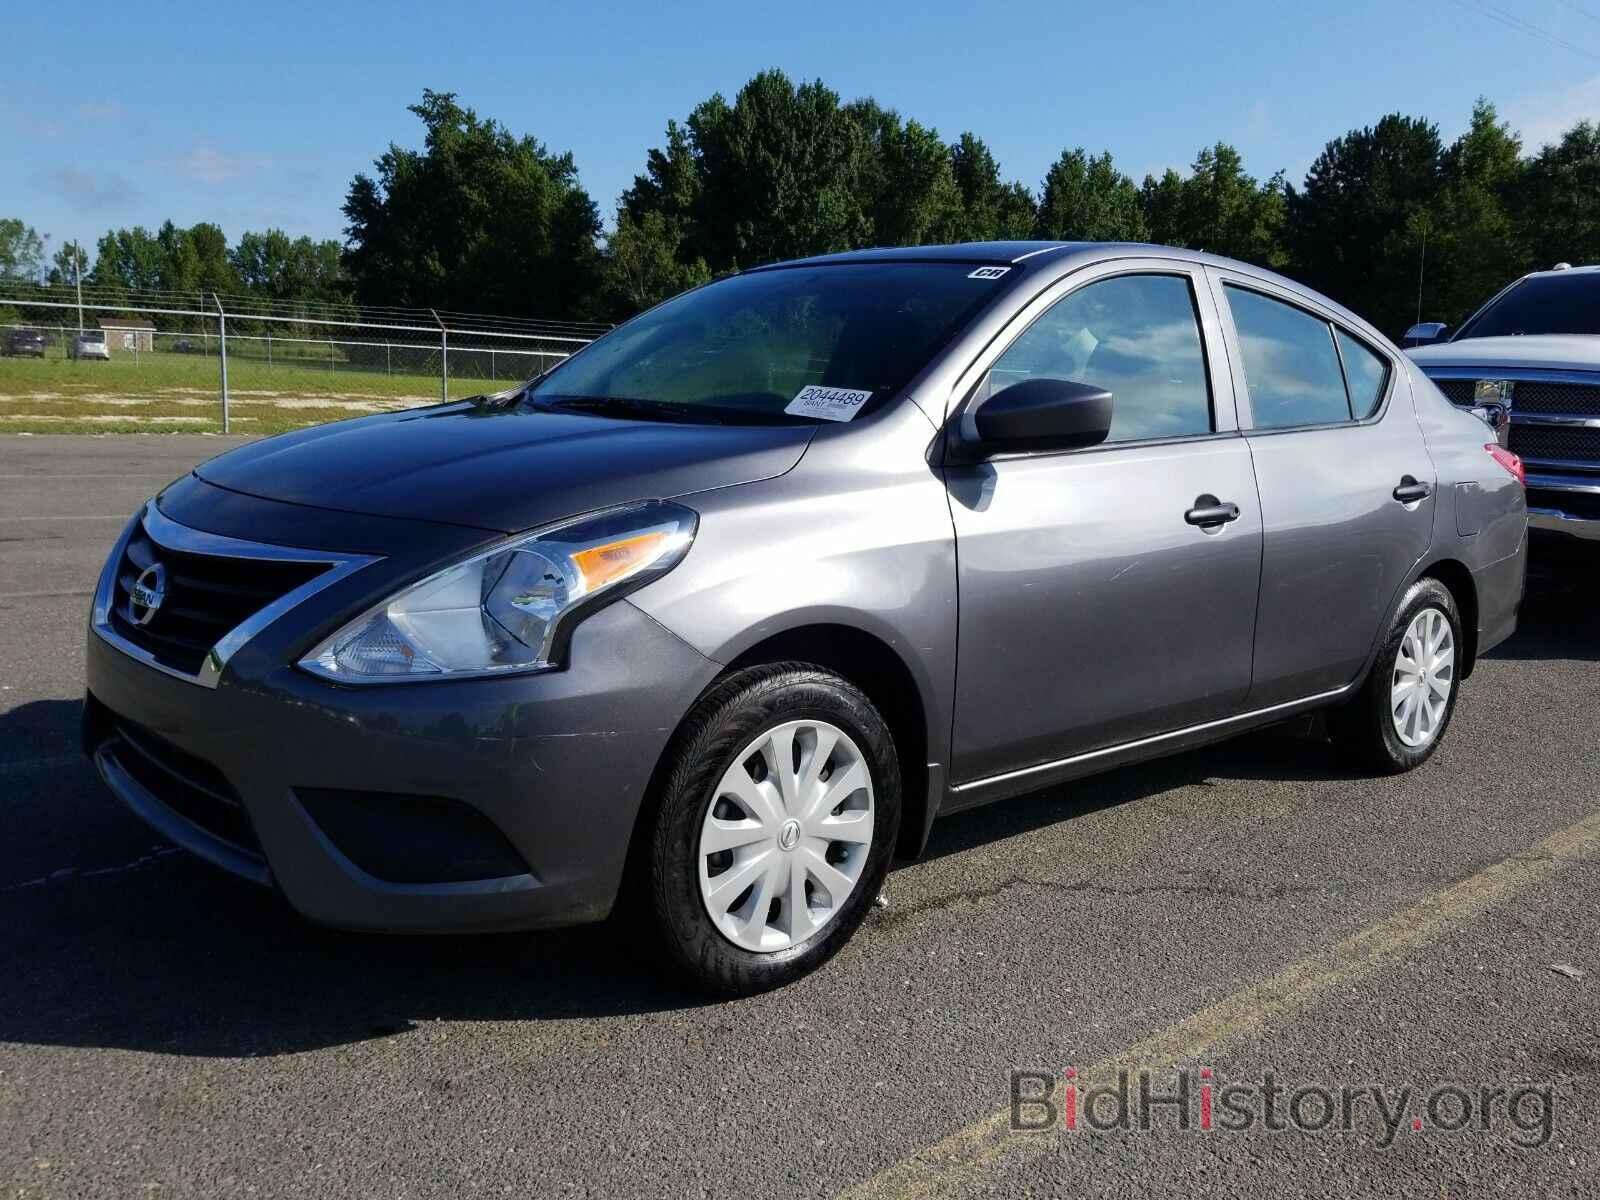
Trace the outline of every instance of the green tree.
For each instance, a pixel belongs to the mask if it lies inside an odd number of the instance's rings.
[[[608,238],[604,273],[606,298],[611,313],[623,318],[709,280],[711,275],[703,259],[696,258],[687,263],[680,260],[683,238],[677,220],[659,211],[646,211],[637,219],[624,207],[619,207],[616,230]]]
[[[1557,262],[1600,263],[1600,124],[1584,120],[1568,130],[1558,142],[1545,147],[1527,163],[1512,199],[1512,218],[1525,251],[1525,269],[1547,269]]]
[[[1442,149],[1437,127],[1423,119],[1392,114],[1371,127],[1355,130],[1330,142],[1311,167],[1302,190],[1288,189],[1286,238],[1292,271],[1310,286],[1331,296],[1393,335],[1403,331],[1415,317],[1418,269],[1421,262],[1421,229],[1440,192]]]
[[[277,228],[262,232],[245,232],[229,256],[234,271],[246,292],[279,301],[335,303],[349,299],[349,286],[344,274],[339,245],[331,240],[314,241],[304,236],[293,238]]]
[[[44,241],[33,228],[17,218],[0,218],[0,279],[37,281],[44,271]]]
[[[176,293],[228,293],[239,290],[239,281],[229,257],[226,237],[218,225],[202,222],[188,228],[178,228],[168,219],[155,235],[162,254],[158,285],[161,290]]]
[[[1418,276],[1423,319],[1438,318],[1455,325],[1504,284],[1527,269],[1528,253],[1510,205],[1521,190],[1525,171],[1519,138],[1499,119],[1493,105],[1482,99],[1475,104],[1469,129],[1445,152],[1441,164],[1443,184],[1436,202],[1427,213],[1412,217],[1418,242],[1426,232],[1426,253]]]
[[[51,286],[70,286],[75,284],[80,270],[85,280],[91,276],[95,257],[76,240],[69,240],[61,245],[52,256],[47,281]]]
[[[1238,150],[1222,142],[1198,152],[1189,176],[1183,182],[1180,207],[1186,245],[1275,269],[1284,265],[1286,258],[1282,244],[1286,210],[1284,181],[1280,173],[1261,185],[1245,171]]]
[[[861,244],[871,227],[857,176],[863,151],[861,127],[841,105],[837,94],[818,81],[795,85],[779,70],[761,71],[742,88],[730,106],[719,93],[695,108],[688,120],[699,180],[693,247],[716,271],[844,249]]]
[[[1117,170],[1109,151],[1092,158],[1081,148],[1065,151],[1047,173],[1041,189],[1036,228],[1037,237],[1055,240],[1142,241],[1148,236],[1140,204],[1139,189],[1129,177]]]
[[[856,177],[870,228],[865,239],[874,245],[911,245],[959,240],[962,223],[962,197],[955,180],[950,152],[936,131],[913,120],[903,121],[898,113],[867,99],[851,103],[846,110],[861,130],[862,140]]]
[[[426,128],[423,151],[393,145],[375,162],[376,178],[359,173],[351,183],[343,209],[348,222],[345,264],[358,299],[368,303],[520,313],[572,313],[588,309],[599,283],[598,216],[594,203],[579,185],[573,156],[552,154],[532,136],[514,137],[504,126],[457,104],[455,94],[424,91],[421,103],[410,107]]]
[[[128,291],[160,289],[167,270],[164,249],[159,239],[142,226],[107,231],[99,240],[96,248],[92,275],[85,278],[98,290],[115,294]]]
[[[1177,171],[1169,167],[1159,179],[1147,174],[1140,190],[1140,203],[1150,240],[1159,244],[1195,248],[1191,230],[1188,225],[1185,203],[1185,178]]]
[[[1038,218],[1037,207],[1030,191],[1020,183],[1003,184],[998,163],[984,142],[970,132],[965,132],[949,149],[953,177],[960,200],[959,223],[952,236],[955,241],[1016,240],[1031,237]]]

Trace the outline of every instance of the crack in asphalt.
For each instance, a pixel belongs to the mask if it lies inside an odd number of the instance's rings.
[[[964,903],[980,903],[1016,889],[1034,888],[1066,894],[1095,894],[1125,898],[1164,894],[1199,895],[1257,903],[1269,902],[1293,894],[1324,893],[1339,889],[1328,884],[1316,885],[1275,884],[1271,885],[1175,884],[1114,885],[1087,879],[1073,881],[1014,877],[991,886],[938,896],[917,905],[901,909],[890,908],[878,914],[875,923],[878,927],[893,928],[915,917],[937,912]]]

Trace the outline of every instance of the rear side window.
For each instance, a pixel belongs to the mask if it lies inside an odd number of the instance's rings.
[[[1113,420],[1108,443],[1202,434],[1213,431],[1209,384],[1194,298],[1187,277],[1154,274],[1118,276],[1089,284],[1052,305],[1005,352],[988,373],[989,395],[1029,378],[1049,377],[1102,387],[1114,394]]]
[[[1352,417],[1331,324],[1300,309],[1249,290],[1229,285],[1225,286],[1239,339],[1255,428],[1280,428],[1346,422]]]
[[[1358,420],[1365,419],[1377,411],[1384,395],[1389,373],[1389,365],[1386,359],[1341,329],[1336,329],[1335,334],[1346,375],[1352,417]]]

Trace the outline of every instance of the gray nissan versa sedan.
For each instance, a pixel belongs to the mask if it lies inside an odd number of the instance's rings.
[[[1215,257],[1148,246],[1028,243],[863,251],[755,269],[666,301],[512,393],[311,428],[232,450],[165,488],[134,517],[113,548],[92,607],[84,742],[112,790],[160,832],[217,865],[280,891],[311,920],[368,931],[496,930],[598,920],[624,895],[649,914],[665,955],[713,989],[742,993],[786,982],[830,957],[863,921],[895,854],[918,854],[935,817],[1323,708],[1335,737],[1375,771],[1415,768],[1436,749],[1473,661],[1513,631],[1524,578],[1526,517],[1520,462],[1367,323],[1286,279]]]

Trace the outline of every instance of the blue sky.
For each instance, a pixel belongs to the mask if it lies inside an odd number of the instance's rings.
[[[230,235],[271,226],[321,237],[339,237],[344,189],[391,140],[416,145],[420,126],[404,109],[427,87],[458,92],[465,103],[576,157],[583,182],[607,216],[671,116],[681,117],[715,90],[731,96],[754,71],[777,65],[797,79],[820,77],[847,99],[867,94],[954,137],[967,128],[986,138],[1008,176],[1035,185],[1064,145],[1110,150],[1131,175],[1186,165],[1200,146],[1227,139],[1259,177],[1284,167],[1297,182],[1328,138],[1394,110],[1429,116],[1449,138],[1462,129],[1475,96],[1486,93],[1535,146],[1581,117],[1600,118],[1600,0],[1431,0],[1078,4],[1057,0],[983,5],[897,0],[571,5],[262,3],[186,2],[120,6],[114,19],[93,5],[14,5],[6,18],[5,86],[0,87],[0,216],[20,216],[59,243],[74,235],[91,242],[109,226],[216,220]]]

